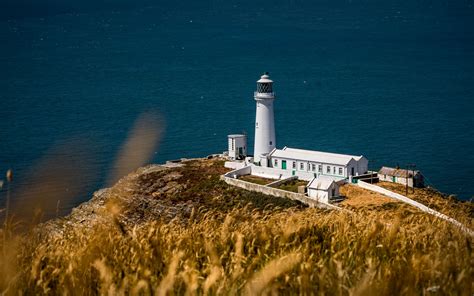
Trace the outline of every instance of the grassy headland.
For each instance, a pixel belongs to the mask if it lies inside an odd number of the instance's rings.
[[[474,288],[474,257],[472,253],[473,239],[453,225],[398,202],[370,197],[373,202],[357,203],[357,199],[363,200],[364,192],[351,187],[344,189],[348,199],[342,206],[350,211],[334,211],[309,208],[293,201],[271,197],[234,188],[219,180],[219,176],[227,171],[220,160],[189,161],[184,167],[170,169],[154,166],[142,168],[122,179],[114,186],[96,193],[92,200],[78,207],[67,217],[53,220],[22,234],[14,234],[12,222],[3,227],[0,240],[3,252],[0,256],[0,289],[8,294],[174,294],[252,294],[272,293],[297,294],[356,294],[363,295],[426,294],[430,293],[472,295]],[[438,205],[437,210],[452,215],[472,229],[474,213],[472,204],[452,201],[433,191],[431,203]]]

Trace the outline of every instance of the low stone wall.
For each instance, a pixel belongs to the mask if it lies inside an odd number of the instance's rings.
[[[251,170],[251,166],[247,166],[229,172],[224,175],[225,176],[231,178],[237,179],[238,177],[251,174],[252,168]]]
[[[302,180],[308,181],[312,180],[315,176],[315,174],[311,172],[301,171],[295,171],[295,174],[293,175],[293,170],[289,169],[285,170],[276,168],[268,167],[256,166],[252,166],[252,175],[273,179],[285,179],[290,177],[295,176]]]
[[[252,175],[253,175],[265,178],[281,180],[279,179],[285,179],[292,176],[291,171],[285,171],[277,169],[270,168],[259,166],[253,166],[252,169]]]
[[[461,223],[454,219],[441,213],[434,210],[426,206],[407,197],[397,193],[391,191],[376,185],[372,184],[359,180],[357,184],[361,187],[379,193],[406,203],[418,208],[424,212],[428,213],[437,217],[445,220],[459,227],[464,231],[474,237],[474,231],[468,228]]]
[[[276,197],[286,198],[299,201],[311,207],[315,207],[329,209],[335,209],[339,210],[340,208],[336,206],[329,204],[319,202],[304,195],[262,185],[256,184],[241,180],[231,177],[233,172],[230,172],[220,177],[221,179],[230,185],[234,186],[250,191],[262,193],[267,195],[278,196]]]
[[[245,162],[241,161],[243,162],[230,161],[226,161],[224,165],[224,167],[232,169],[238,169],[242,168],[246,166]]]

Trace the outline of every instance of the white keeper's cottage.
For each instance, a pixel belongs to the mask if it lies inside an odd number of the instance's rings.
[[[332,153],[317,151],[298,149],[285,147],[282,149],[274,149],[268,156],[268,166],[285,170],[290,170],[294,176],[298,172],[309,172],[314,174],[314,177],[327,176],[338,178],[348,178],[351,176],[356,176],[367,173],[368,167],[368,160],[363,156],[358,156]]]

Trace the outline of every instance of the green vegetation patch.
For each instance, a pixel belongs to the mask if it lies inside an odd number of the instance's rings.
[[[309,183],[307,181],[299,180],[291,180],[291,181],[284,183],[277,187],[279,189],[298,193],[298,187],[301,186],[305,186]]]

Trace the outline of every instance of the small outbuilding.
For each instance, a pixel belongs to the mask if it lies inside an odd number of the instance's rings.
[[[240,160],[244,159],[247,155],[247,136],[243,134],[230,134],[232,135],[228,135],[228,155],[231,160]]]
[[[313,179],[307,186],[308,196],[321,202],[329,203],[331,199],[339,197],[339,184],[332,178],[322,176]]]
[[[413,187],[420,188],[424,187],[424,178],[420,171],[416,170],[411,170],[395,168],[387,167],[383,167],[379,170],[378,175],[379,181],[383,181],[397,183],[401,184],[406,186],[407,182],[409,187]]]

